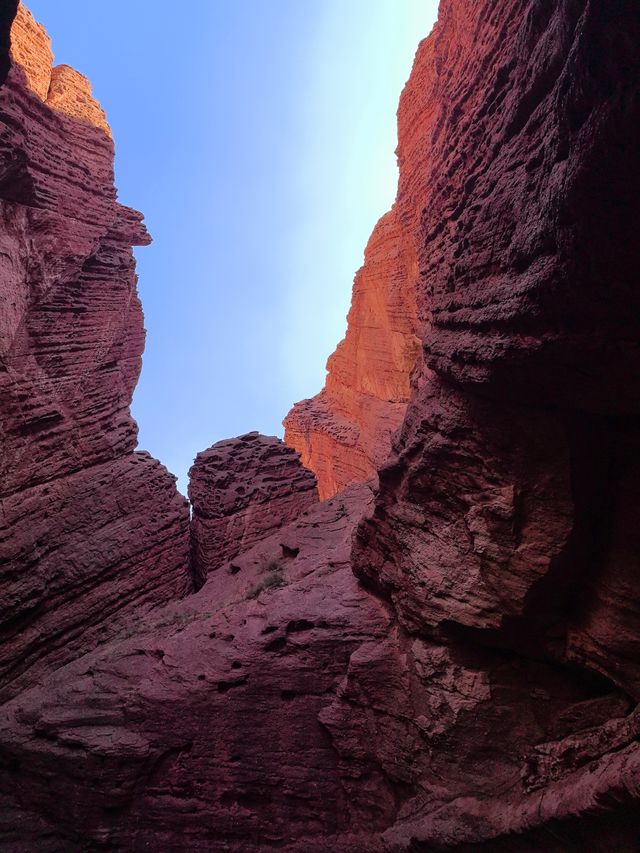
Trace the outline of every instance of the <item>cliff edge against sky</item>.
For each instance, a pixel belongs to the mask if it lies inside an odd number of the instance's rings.
[[[131,613],[163,602],[190,589],[188,509],[171,476],[158,462],[135,450],[138,432],[128,410],[140,369],[144,338],[142,311],[137,295],[132,245],[150,242],[139,214],[117,203],[113,179],[113,145],[98,107],[79,73],[53,68],[49,37],[21,5],[12,28],[12,67],[0,93],[0,194],[2,198],[0,340],[0,395],[2,399],[0,473],[0,588],[5,605],[0,632],[0,695],[6,698],[75,656],[118,634]]]
[[[128,411],[144,341],[130,246],[148,240],[138,214],[116,203],[111,142],[94,104],[84,113],[87,86],[72,87],[75,110],[63,110],[65,91],[52,102],[47,39],[22,9],[13,33],[23,44],[0,91],[0,235],[5,297],[0,312],[1,457],[0,576],[6,605],[0,630],[0,834],[8,850],[155,850],[392,853],[427,851],[635,851],[640,830],[640,595],[638,591],[640,262],[639,252],[640,22],[636,0],[442,0],[435,31],[420,44],[399,110],[399,187],[396,202],[375,229],[356,280],[347,336],[331,359],[326,388],[287,417],[287,437],[319,482],[280,441],[250,433],[200,453],[192,471],[193,522],[166,469],[135,449],[135,426]]]

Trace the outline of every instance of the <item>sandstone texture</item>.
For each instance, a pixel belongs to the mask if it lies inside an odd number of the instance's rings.
[[[398,204],[378,222],[367,246],[364,265],[355,277],[346,336],[328,361],[326,386],[316,397],[297,403],[285,419],[285,442],[298,451],[304,464],[316,473],[320,495],[323,500],[337,493],[350,483],[365,481],[373,477],[390,452],[392,437],[402,422],[410,392],[410,375],[420,349],[420,343],[416,334],[414,250],[409,237],[403,230]]]
[[[11,818],[7,839],[15,844],[31,834],[32,847],[49,842],[54,850],[96,845],[119,850],[279,850],[306,851],[383,849],[365,823],[372,818],[380,832],[393,797],[388,792],[381,803],[378,777],[363,782],[362,803],[354,802],[340,782],[343,775],[330,733],[317,717],[333,704],[353,654],[367,655],[367,644],[384,643],[392,619],[388,607],[361,589],[349,566],[349,550],[354,523],[372,498],[365,485],[325,503],[212,574],[198,594],[132,626],[134,636],[106,646],[57,672],[45,687],[24,693],[0,711],[0,740],[6,769],[0,799]],[[57,757],[55,768],[49,763],[52,749]],[[44,818],[47,829],[32,829]]]
[[[4,603],[0,625],[0,695],[4,697],[117,632],[131,609],[161,604],[189,589],[188,507],[176,490],[174,478],[149,455],[134,453],[138,433],[128,409],[140,369],[144,332],[131,247],[150,242],[139,214],[117,203],[113,179],[113,145],[106,133],[85,120],[51,108],[43,97],[54,79],[62,87],[65,77],[51,71],[51,53],[47,36],[21,5],[11,36],[14,64],[0,93],[0,443],[0,593]]]
[[[24,71],[26,86],[51,108],[101,129],[110,137],[111,132],[104,112],[99,103],[93,98],[91,85],[86,77],[67,65],[53,66],[53,53],[50,39],[44,27],[37,23],[28,9],[20,2],[12,27],[10,55],[14,63]]]
[[[610,415],[638,412],[640,294],[629,278],[639,255],[634,223],[638,212],[638,115],[634,104],[638,83],[638,56],[633,44],[638,32],[638,17],[629,1],[534,3],[523,1],[495,4],[446,3],[432,41],[437,60],[448,66],[434,81],[434,144],[430,145],[427,191],[423,198],[418,313],[433,324],[425,339],[428,366],[449,379],[505,399],[519,397],[528,403]],[[490,50],[478,47],[479,27],[497,39]],[[481,8],[489,20],[480,24]],[[456,32],[454,53],[450,35]]]
[[[507,761],[486,775],[501,787],[496,797],[489,781],[473,792],[474,758],[467,759],[465,792],[452,795],[450,780],[439,804],[400,822],[388,833],[392,849],[485,842],[488,849],[634,849],[637,844],[635,706],[638,700],[639,600],[632,588],[640,564],[634,518],[638,511],[638,269],[640,245],[630,234],[639,215],[640,59],[634,45],[640,22],[632,3],[449,3],[443,3],[435,32],[419,49],[415,66],[430,69],[431,129],[427,145],[429,175],[420,225],[418,313],[423,330],[426,373],[416,385],[394,452],[382,470],[373,515],[360,524],[352,557],[357,576],[392,603],[403,628],[443,645],[458,661],[481,650],[525,669],[528,694],[554,701],[548,675],[558,673],[565,687],[581,682],[585,698],[555,717],[572,723],[564,733],[540,739],[522,711],[521,730],[529,744],[509,748]],[[617,698],[628,702],[627,711],[606,712],[600,725],[590,713]],[[474,738],[488,737],[487,755],[510,738],[487,729]],[[490,676],[492,703],[498,710],[501,692]],[[510,783],[505,768],[513,760],[519,769]],[[448,749],[454,754],[471,734]]]
[[[113,187],[101,154],[112,144],[101,130],[43,106],[15,66],[0,93],[2,183],[9,194],[1,230],[11,300],[3,302],[8,371],[3,447],[13,455],[3,469],[1,546],[8,542],[8,634],[0,650],[14,668],[0,708],[0,837],[7,851],[164,850],[370,853],[636,851],[640,834],[640,686],[638,329],[640,76],[640,22],[636,0],[477,0],[442,0],[438,25],[420,46],[399,110],[400,185],[395,207],[378,225],[358,278],[349,329],[322,395],[289,415],[286,431],[330,499],[317,503],[312,477],[280,442],[250,433],[201,453],[192,470],[194,595],[172,601],[166,585],[184,583],[184,507],[159,463],[131,453],[136,433],[127,411],[143,341],[129,252],[141,220],[95,187]],[[56,202],[66,171],[84,162],[88,178]],[[112,317],[109,355],[95,355],[93,333]],[[49,169],[40,168],[50,133],[68,132]],[[375,474],[372,449],[387,444],[376,485],[347,482]],[[78,304],[84,309],[68,316],[76,334],[61,334],[59,308]],[[104,595],[86,567],[103,565]],[[65,207],[87,192],[77,220]],[[144,559],[162,544],[165,567]],[[116,294],[129,294],[126,318]],[[389,406],[398,406],[394,440]],[[24,617],[30,594],[37,606]]]
[[[13,62],[21,67],[25,76],[27,86],[38,96],[41,101],[46,102],[50,86],[54,57],[51,45],[51,39],[43,26],[36,21],[31,12],[20,2],[14,10],[15,16],[11,25],[10,44],[10,55]]]
[[[430,194],[432,143],[438,116],[437,77],[434,73],[436,32],[420,44],[411,75],[400,97],[398,112],[398,143],[396,151],[399,171],[398,189],[394,206],[379,220],[366,248],[364,265],[355,277],[346,335],[328,361],[326,387],[314,398],[297,403],[285,418],[285,441],[300,452],[303,463],[316,474],[321,499],[336,493],[350,483],[373,479],[391,452],[394,435],[402,423],[413,388],[431,375],[423,362],[423,341],[431,318],[420,297],[420,259],[426,250],[421,240],[420,222],[425,211],[425,200]],[[449,14],[446,3],[441,16]]]
[[[111,131],[102,108],[92,95],[92,88],[88,79],[74,69],[67,65],[57,65],[52,71],[46,103],[51,108],[102,129],[110,137]]]
[[[296,518],[318,501],[315,476],[303,467],[296,452],[275,437],[267,437],[254,432],[235,439],[221,441],[198,455],[190,472],[189,495],[192,507],[191,533],[193,570],[198,582],[202,583],[209,573]]]

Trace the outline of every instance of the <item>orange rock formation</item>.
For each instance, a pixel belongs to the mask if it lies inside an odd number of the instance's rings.
[[[365,263],[355,276],[347,334],[327,363],[328,373],[325,388],[315,398],[297,403],[285,420],[285,441],[300,453],[303,463],[316,474],[322,500],[330,497],[352,482],[371,478],[389,452],[392,436],[401,423],[410,393],[409,375],[419,349],[419,342],[414,333],[416,321],[407,294],[413,287],[412,263],[403,238],[403,232],[394,206],[376,225],[365,252]]]
[[[412,371],[420,354],[420,323],[416,307],[416,292],[420,267],[415,237],[423,205],[428,162],[421,154],[432,125],[433,66],[430,43],[425,39],[419,47],[411,77],[402,94],[398,112],[399,143],[397,151],[400,172],[397,197],[392,209],[379,220],[367,245],[364,264],[355,277],[346,335],[326,364],[328,372],[325,388],[314,398],[297,403],[285,418],[285,442],[299,451],[304,465],[316,474],[321,499],[326,499],[352,483],[372,479],[389,454],[394,434],[402,422],[410,395]]]
[[[93,97],[91,84],[86,77],[67,65],[53,66],[53,55],[50,39],[43,26],[35,21],[34,17],[24,5],[20,4],[11,31],[11,57],[13,62],[21,66],[25,74],[28,86],[48,107],[100,128],[111,138],[111,131],[104,112],[97,100]]]
[[[50,84],[53,61],[53,55],[50,38],[44,27],[36,21],[30,11],[20,4],[11,29],[11,58],[13,62],[19,64],[25,73],[28,87],[37,94],[42,101],[46,102]]]

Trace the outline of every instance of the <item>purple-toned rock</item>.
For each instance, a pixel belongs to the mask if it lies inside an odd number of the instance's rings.
[[[52,56],[47,34],[21,5],[12,32],[12,67],[0,93],[0,395],[0,596],[4,604],[0,621],[0,696],[7,696],[119,631],[129,612],[163,603],[189,590],[188,509],[168,471],[146,455],[136,454],[137,429],[129,410],[144,347],[143,315],[137,295],[132,245],[150,242],[139,214],[117,203],[113,177],[113,143],[97,119],[102,114],[85,84],[73,90],[80,76],[51,69]],[[48,102],[53,91],[56,107]]]
[[[219,442],[198,455],[190,471],[189,494],[192,505],[192,522],[191,526],[193,570],[198,583],[203,583],[208,574],[238,554],[251,548],[257,543],[301,515],[318,501],[315,476],[301,464],[298,454],[279,439],[252,432],[240,437]]]
[[[6,161],[6,182],[30,202],[6,207],[7,268],[31,271],[7,280],[19,307],[8,368],[31,378],[7,407],[7,444],[20,464],[7,466],[8,538],[17,529],[20,560],[4,595],[22,621],[11,654],[38,672],[38,683],[29,688],[29,671],[14,674],[22,692],[0,707],[0,832],[8,850],[299,851],[353,853],[636,851],[640,835],[640,680],[638,338],[640,62],[638,0],[478,0],[441,0],[439,24],[419,48],[400,112],[400,188],[393,217],[404,238],[375,246],[348,338],[332,365],[349,401],[358,385],[382,403],[398,389],[412,395],[391,457],[381,470],[376,494],[360,484],[317,506],[311,478],[277,441],[250,436],[207,451],[194,468],[195,546],[201,576],[215,567],[198,593],[150,612],[139,611],[94,650],[62,666],[65,631],[56,621],[59,608],[80,618],[82,596],[68,609],[67,566],[85,595],[100,573],[88,574],[93,536],[99,570],[108,551],[139,566],[167,529],[166,503],[152,513],[138,497],[154,463],[141,459],[127,503],[116,481],[133,457],[127,395],[111,381],[134,382],[140,332],[138,307],[117,338],[104,383],[86,381],[76,395],[62,393],[90,368],[91,324],[67,316],[77,334],[65,337],[56,311],[81,265],[87,312],[110,289],[98,245],[109,245],[109,268],[132,299],[130,253],[133,214],[103,234],[114,200],[85,198],[96,235],[48,208],[45,189],[65,174],[61,142],[49,169],[38,169],[49,133],[18,134],[25,89],[1,97],[11,116],[0,136],[16,157]],[[329,492],[372,462],[368,451],[345,466],[363,408],[354,408],[341,422],[329,408],[309,423],[329,440],[318,450]],[[387,346],[414,310],[427,368],[407,379]],[[49,615],[47,591],[36,590],[32,615],[25,607],[40,564],[60,566],[61,584]],[[95,525],[57,490],[51,519],[38,489],[74,484],[76,476]],[[300,494],[311,504],[288,525],[273,505],[299,509]],[[99,174],[100,142],[88,147],[87,175]],[[27,631],[49,618],[53,627],[39,637]],[[375,424],[366,425],[371,448],[380,453]],[[86,489],[84,476],[100,477],[106,488]],[[143,568],[140,592],[149,588],[154,569]],[[36,242],[61,220],[55,241]],[[396,265],[400,242],[413,263]],[[45,300],[49,310],[31,315],[33,301]],[[170,567],[175,541],[163,551]],[[26,297],[18,283],[34,282]]]
[[[359,586],[349,563],[354,526],[371,508],[371,492],[359,485],[324,503],[216,571],[196,595],[135,621],[115,640],[52,674],[43,686],[26,691],[0,709],[0,799],[7,843],[45,850],[53,838],[60,849],[97,845],[109,850],[131,849],[256,851],[261,850],[362,853],[464,848],[465,844],[484,841],[492,852],[500,836],[531,831],[504,850],[563,849],[537,846],[549,832],[534,829],[548,824],[578,843],[603,843],[615,837],[626,851],[638,828],[637,817],[615,827],[598,810],[613,792],[632,797],[640,764],[640,724],[626,695],[593,675],[474,642],[440,642],[409,635],[398,623],[391,607]],[[561,819],[585,814],[565,827]]]
[[[380,836],[395,808],[393,795],[378,772],[360,779],[358,801],[347,784],[354,774],[342,770],[333,740],[319,715],[327,713],[341,690],[351,657],[370,643],[385,643],[393,621],[390,609],[360,587],[349,566],[353,527],[372,500],[367,487],[357,487],[310,509],[305,515],[214,572],[197,594],[136,622],[117,640],[50,675],[45,686],[25,692],[0,710],[0,814],[11,815],[6,843],[30,843],[35,850],[54,836],[60,849],[99,844],[107,849],[212,850],[362,851],[382,851]]]

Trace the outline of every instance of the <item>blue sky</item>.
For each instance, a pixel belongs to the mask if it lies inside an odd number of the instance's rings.
[[[420,39],[429,33],[437,14],[437,0],[191,0],[178,15],[169,0],[27,0],[28,7],[51,34],[56,63],[69,63],[88,76],[112,126],[116,145],[116,177],[121,201],[143,211],[155,243],[136,252],[147,335],[142,375],[133,402],[141,445],[179,476],[179,488],[186,491],[186,473],[196,453],[218,440],[253,430],[282,435],[281,420],[294,402],[317,392],[324,382],[326,359],[344,333],[352,280],[373,225],[393,201],[397,174],[395,160],[397,102]]]

